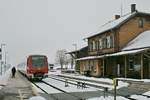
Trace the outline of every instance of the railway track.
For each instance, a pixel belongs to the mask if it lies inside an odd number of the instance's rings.
[[[48,83],[49,82],[41,81],[43,83],[50,86],[50,87],[54,87],[53,88],[58,90],[73,97],[77,98],[77,100],[85,100],[85,99],[72,94],[66,91],[55,86]]]
[[[69,84],[77,85],[77,81],[81,81],[81,79],[77,79],[69,77],[65,77],[67,78],[58,76],[52,75],[54,76],[50,76],[48,77],[59,81],[65,82],[66,78],[67,79]],[[120,96],[124,97],[130,100],[139,100],[134,98],[133,98],[128,95],[128,96],[121,95],[117,95]],[[89,84],[85,83],[87,85],[86,88],[88,88],[88,86],[92,87],[96,87],[97,89],[97,87],[102,89],[103,88],[104,89],[106,87],[102,87]],[[150,96],[144,95],[142,94],[137,96],[143,96],[149,98],[150,98]],[[113,95],[113,93],[108,91],[106,92]],[[85,82],[84,80],[83,82]],[[71,81],[72,81],[72,82],[71,83]]]
[[[54,89],[60,91],[60,93],[62,93],[66,94],[72,98],[75,98],[71,100],[85,100],[85,99],[72,94],[68,92],[53,85],[47,82],[41,80],[38,82],[30,80],[24,73],[20,72],[23,76],[24,76],[34,85],[38,88],[44,93],[49,95],[55,100],[60,100],[60,99],[52,94],[51,94],[40,86],[37,84],[40,83],[44,86],[45,85],[49,86],[49,87]]]
[[[60,100],[52,94],[49,94],[49,92],[45,90],[34,82],[33,81],[29,81],[42,91],[46,94],[50,95],[54,100]]]
[[[46,85],[50,87],[59,91],[61,92],[59,93],[64,93],[66,95],[70,96],[70,99],[75,100],[87,100],[85,99],[80,97],[64,90],[64,89],[58,87],[53,85],[48,82],[44,81],[42,81],[38,82],[38,83],[43,84],[41,85]],[[50,93],[37,84],[37,82],[33,82],[35,81],[31,81],[34,85],[46,94],[50,95],[54,100],[63,100],[61,99],[57,96]],[[66,82],[66,78],[64,78],[56,76],[53,76],[49,77],[51,76],[47,77],[50,78],[54,80],[60,81],[65,83]],[[77,81],[81,81],[82,80],[73,79],[69,78],[71,79],[67,78],[68,82],[68,84],[77,85]],[[119,95],[116,96],[121,96],[126,98],[130,100],[138,100],[129,96]],[[93,86],[86,83],[84,84],[86,84],[86,88],[92,87]],[[107,92],[108,94],[113,95],[113,93],[108,91]],[[142,95],[144,96],[149,98],[149,96]],[[103,88],[105,87],[98,87],[102,89]],[[73,98],[75,99],[72,99]]]
[[[106,89],[107,87],[107,89],[112,87],[112,85],[110,84],[103,84],[106,82],[101,83],[101,84],[94,81],[92,81],[88,82],[88,81],[75,78],[67,77],[63,77],[55,75],[47,77],[50,78],[60,81],[65,82],[66,82],[66,79],[69,84],[77,85],[79,81],[82,85],[83,82],[85,84],[85,88],[91,87],[98,88],[102,90]],[[102,85],[102,86],[101,87],[101,85]]]
[[[43,86],[46,85],[55,89],[59,91],[61,92],[59,93],[64,93],[68,95],[69,96],[71,96],[69,97],[74,99],[72,100],[85,100],[85,99],[77,96],[70,93],[55,86],[50,84],[49,83],[44,81],[40,81],[40,82]],[[60,99],[52,94],[48,94],[50,93],[48,92],[40,86],[36,84],[38,83],[36,82],[31,81],[33,84],[45,93],[49,95],[55,100],[60,100]]]

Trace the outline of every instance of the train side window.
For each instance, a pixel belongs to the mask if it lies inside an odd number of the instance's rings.
[[[27,66],[29,62],[27,59]]]

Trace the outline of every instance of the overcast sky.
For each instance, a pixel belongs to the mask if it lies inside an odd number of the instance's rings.
[[[76,48],[71,44],[77,43],[77,47],[80,48],[84,43],[83,38],[93,32],[98,31],[99,27],[108,21],[114,19],[114,14],[120,14],[121,10],[121,3],[123,10],[123,14],[130,12],[130,6],[133,2],[137,4],[137,9],[141,11],[145,11],[150,13],[150,9],[149,4],[150,4],[150,0],[0,0],[0,43],[5,43],[7,47],[3,47],[5,52],[8,52],[7,57],[9,63],[15,65],[21,62],[30,54],[45,54],[48,56],[50,64],[51,62],[52,64],[55,60],[56,51],[59,49],[65,49],[70,50]]]

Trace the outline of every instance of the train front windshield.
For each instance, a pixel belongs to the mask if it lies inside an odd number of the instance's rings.
[[[32,59],[32,66],[35,67],[40,67],[45,66],[45,60],[44,62],[45,57],[39,56],[33,56]]]

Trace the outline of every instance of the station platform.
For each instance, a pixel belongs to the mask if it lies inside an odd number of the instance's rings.
[[[0,89],[0,100],[27,100],[31,97],[37,95],[32,86],[30,82],[17,71],[16,74],[15,78],[11,78],[11,75],[10,78],[8,80],[7,84],[4,86],[2,87],[4,88]]]

